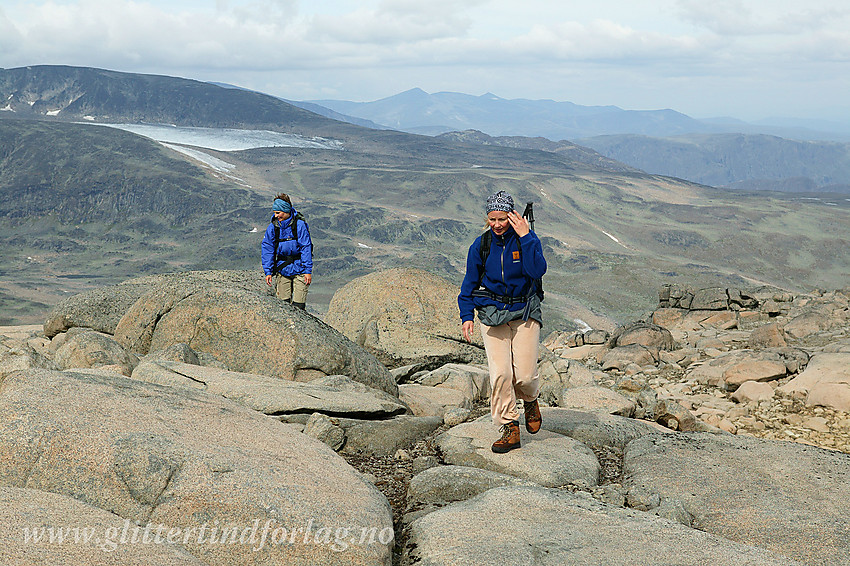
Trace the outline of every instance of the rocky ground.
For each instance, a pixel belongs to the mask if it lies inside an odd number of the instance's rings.
[[[413,317],[449,306],[419,304],[433,293],[403,293],[404,303],[362,318],[368,325],[348,329],[350,343],[318,320],[263,296],[237,273],[194,274],[176,296],[171,279],[132,282],[80,297],[58,307],[44,327],[0,328],[0,451],[19,445],[20,434],[40,435],[54,413],[50,403],[65,403],[66,421],[79,422],[78,464],[49,460],[51,474],[85,491],[78,469],[91,469],[119,487],[112,474],[148,482],[165,481],[173,502],[230,476],[197,482],[187,474],[178,483],[158,476],[181,462],[166,462],[147,477],[136,460],[162,451],[156,440],[199,462],[211,459],[231,473],[299,468],[304,486],[329,479],[321,462],[334,460],[347,484],[331,480],[319,496],[308,495],[291,509],[307,518],[320,509],[371,508],[376,521],[395,531],[395,542],[355,549],[382,563],[456,563],[456,557],[490,559],[488,533],[496,520],[521,544],[510,549],[514,562],[529,549],[558,553],[559,559],[605,556],[622,565],[674,548],[699,564],[709,555],[723,564],[739,563],[742,554],[755,556],[753,564],[785,564],[783,555],[810,564],[845,564],[850,548],[842,538],[850,445],[850,298],[847,290],[796,295],[765,289],[747,293],[732,289],[662,288],[658,307],[643,319],[618,328],[552,333],[543,340],[538,367],[545,429],[532,437],[523,431],[522,449],[501,456],[488,449],[498,433],[489,420],[489,379],[481,348],[429,330],[429,316]],[[545,521],[557,544],[503,515],[496,490],[537,500],[547,509]],[[246,456],[232,461],[222,457],[217,433],[195,425],[210,412],[226,409],[245,431]],[[293,356],[280,366],[280,355],[258,359],[256,343],[269,344],[291,328],[314,361]],[[197,408],[197,419],[177,410],[166,421],[185,421],[184,433],[163,429],[155,439],[137,433],[162,424],[158,413],[183,405]],[[282,436],[272,465],[252,429],[270,426],[268,436]],[[124,407],[142,400],[132,420],[92,427],[107,415],[128,415]],[[16,475],[22,460],[10,452],[0,467]],[[237,342],[246,320],[256,324],[254,341]],[[25,431],[16,416],[23,401],[32,417]],[[115,427],[140,446],[100,434]],[[167,506],[158,505],[163,520],[191,523],[192,516],[165,517]],[[120,505],[135,505],[122,488],[112,494]],[[46,475],[25,488],[53,487]],[[7,491],[6,496],[23,503],[27,491]],[[263,514],[247,496],[244,513]],[[195,340],[198,326],[219,334]],[[216,563],[236,563],[239,548]],[[298,549],[308,561],[322,548]],[[284,490],[291,476],[268,480]],[[198,435],[198,441],[184,448],[185,435]],[[96,454],[106,454],[112,463],[104,468]],[[737,484],[735,494],[716,487]],[[738,520],[745,507],[752,523]],[[418,274],[407,273],[412,290]],[[386,367],[370,355],[382,353]],[[824,544],[790,544],[797,539]],[[471,536],[454,536],[458,527]],[[764,532],[794,534],[763,537]],[[163,288],[151,294],[151,282]]]

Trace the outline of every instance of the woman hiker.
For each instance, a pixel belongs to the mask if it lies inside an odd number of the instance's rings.
[[[486,201],[487,231],[476,239],[469,248],[466,272],[458,299],[464,340],[471,341],[474,323],[474,311],[477,311],[489,367],[491,391],[490,405],[493,422],[501,427],[502,437],[491,446],[493,452],[504,453],[520,447],[519,416],[516,399],[523,399],[526,431],[533,434],[539,431],[542,421],[538,400],[538,344],[542,322],[540,302],[542,292],[540,281],[547,268],[539,238],[530,229],[528,221],[515,211],[512,196],[501,190]]]
[[[288,195],[281,193],[275,197],[273,204],[273,216],[262,241],[261,248],[262,265],[264,270],[266,283],[270,286],[274,283],[276,295],[279,299],[289,302],[296,308],[305,309],[307,295],[312,279],[312,244],[308,226],[302,215],[295,210]]]

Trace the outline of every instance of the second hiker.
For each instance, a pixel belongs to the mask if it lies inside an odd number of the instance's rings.
[[[540,240],[530,228],[528,221],[516,212],[512,197],[502,190],[487,198],[486,209],[488,228],[469,248],[466,271],[458,299],[464,339],[471,341],[474,324],[474,312],[477,311],[489,367],[491,391],[490,405],[493,422],[501,427],[502,437],[491,446],[493,452],[502,453],[520,447],[519,416],[516,399],[523,399],[526,430],[533,434],[539,430],[542,420],[538,404],[538,375],[537,368],[539,336],[542,325],[540,302],[542,298],[541,279],[547,268]]]
[[[261,244],[261,257],[266,283],[270,286],[274,284],[276,295],[279,299],[286,301],[301,309],[305,309],[307,295],[312,279],[312,269],[313,265],[312,254],[313,248],[308,226],[302,215],[295,210],[288,195],[281,193],[275,197],[272,208],[273,215]]]

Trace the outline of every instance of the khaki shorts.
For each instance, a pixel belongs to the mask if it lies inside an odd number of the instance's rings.
[[[278,298],[285,301],[290,301],[294,303],[306,303],[306,299],[308,292],[308,286],[305,281],[305,274],[298,274],[290,277],[279,275],[275,275],[275,291]]]

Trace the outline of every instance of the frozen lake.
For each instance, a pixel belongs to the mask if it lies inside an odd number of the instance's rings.
[[[106,126],[120,129],[144,136],[160,142],[195,146],[220,151],[235,151],[267,147],[291,147],[336,150],[343,150],[341,142],[320,138],[307,138],[302,136],[264,130],[255,130],[189,127],[162,125],[134,124],[111,124],[97,123],[96,125]]]

